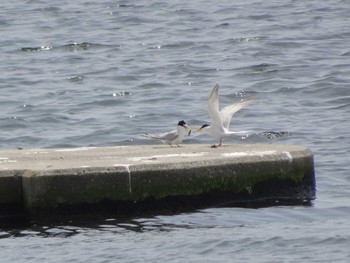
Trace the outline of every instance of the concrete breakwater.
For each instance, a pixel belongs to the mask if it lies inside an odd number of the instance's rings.
[[[32,215],[57,208],[90,205],[98,206],[105,201],[117,205],[123,203],[130,207],[137,203],[139,207],[145,204],[181,200],[187,203],[200,200],[211,205],[224,200],[241,202],[262,199],[279,200],[283,199],[300,200],[312,200],[315,195],[315,181],[313,156],[310,150],[302,146],[253,144],[254,145],[227,145],[214,149],[206,145],[187,145],[177,148],[172,148],[161,145],[125,146],[96,148],[90,147],[59,149],[29,149],[0,151],[0,214],[8,214],[16,210]]]

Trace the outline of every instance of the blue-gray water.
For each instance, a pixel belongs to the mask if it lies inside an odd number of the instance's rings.
[[[236,115],[231,126],[233,130],[253,130],[254,134],[244,139],[236,138],[224,143],[292,143],[306,145],[314,152],[317,184],[317,197],[312,206],[278,206],[255,209],[231,208],[213,208],[179,214],[124,218],[109,217],[50,224],[34,224],[0,230],[0,262],[298,262],[347,262],[350,255],[350,161],[349,157],[350,105],[350,5],[346,0],[326,1],[186,1],[182,0],[166,1],[37,1],[3,1],[0,5],[0,149],[55,147],[131,145],[151,142],[141,137],[142,133],[172,130],[180,119],[185,119],[194,129],[209,119],[206,104],[211,88],[219,82],[222,105],[237,101],[244,97],[253,97],[257,101]],[[214,141],[205,136],[195,136],[184,142],[209,144]],[[287,131],[272,139],[260,135],[263,131]]]

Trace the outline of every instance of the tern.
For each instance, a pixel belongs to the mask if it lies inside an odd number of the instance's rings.
[[[222,142],[223,138],[244,133],[245,132],[235,132],[229,130],[229,126],[232,118],[235,113],[244,107],[250,104],[254,101],[252,99],[241,101],[237,103],[229,105],[219,110],[219,96],[218,94],[219,90],[219,86],[217,83],[212,90],[210,96],[208,100],[208,110],[211,120],[211,124],[205,124],[196,130],[196,132],[203,132],[212,137],[219,139],[219,145],[212,145],[212,148],[215,148],[219,146],[222,146]]]
[[[187,135],[189,136],[191,132],[191,129],[189,128],[184,120],[182,120],[178,122],[177,129],[172,131],[163,133],[151,134],[148,133],[143,135],[143,136],[147,138],[159,140],[161,141],[165,144],[167,144],[172,147],[175,145],[180,148],[179,144],[183,141],[185,136]]]

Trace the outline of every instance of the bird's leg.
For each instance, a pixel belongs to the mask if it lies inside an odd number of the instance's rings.
[[[210,147],[212,148],[217,148],[221,146],[222,146],[222,139],[220,139],[220,141],[218,145],[215,144]]]
[[[220,142],[218,146],[222,146],[222,138],[220,138]]]

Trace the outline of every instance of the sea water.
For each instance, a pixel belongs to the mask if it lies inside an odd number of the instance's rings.
[[[309,147],[314,152],[317,186],[317,195],[311,206],[281,206],[246,208],[224,207],[174,213],[163,213],[125,217],[111,215],[76,218],[60,222],[34,222],[18,226],[3,226],[0,231],[0,262],[316,262],[347,262],[350,255],[350,164],[349,160],[350,102],[350,7],[347,1],[255,1],[152,1],[39,1],[4,1],[0,7],[0,145],[1,149],[159,144],[141,137],[142,133],[171,131],[182,118],[193,130],[210,121],[207,109],[207,100],[213,85],[220,83],[220,106],[251,98],[256,101],[235,115],[231,124],[231,130],[250,130],[250,135],[227,139],[223,143],[276,143],[299,144]],[[183,143],[201,143],[209,145],[216,141],[204,135],[191,134]]]

